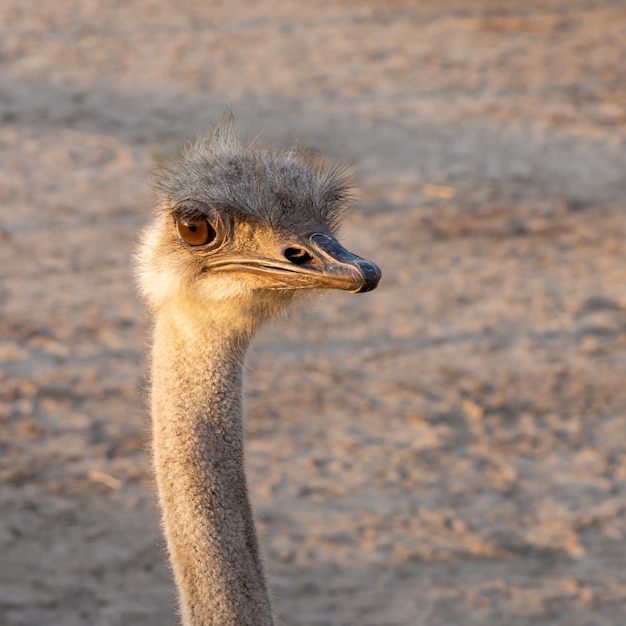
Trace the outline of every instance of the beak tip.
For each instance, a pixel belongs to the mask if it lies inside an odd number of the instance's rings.
[[[353,293],[363,293],[374,290],[377,287],[382,275],[380,268],[374,263],[366,260],[361,260],[358,264],[362,277],[362,283],[358,289]]]

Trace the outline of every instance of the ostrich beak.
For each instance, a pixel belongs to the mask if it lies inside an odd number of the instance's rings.
[[[381,270],[377,265],[350,252],[346,249],[334,238],[324,233],[313,233],[303,237],[305,245],[300,247],[287,248],[284,253],[286,258],[312,278],[316,285],[322,288],[330,288],[341,289],[354,293],[358,293],[370,291],[376,288],[381,277]]]
[[[234,272],[254,274],[263,278],[263,288],[275,290],[312,289],[339,289],[355,293],[367,292],[376,288],[381,277],[381,271],[377,265],[346,250],[336,239],[324,233],[316,232],[299,236],[293,235],[286,240],[267,246],[261,246],[258,254],[238,255],[234,256],[230,254],[220,255],[206,264],[206,272]]]

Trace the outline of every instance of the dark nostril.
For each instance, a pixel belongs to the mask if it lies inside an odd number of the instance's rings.
[[[287,259],[287,260],[296,265],[305,265],[313,260],[313,256],[303,249],[294,247],[290,247],[284,251],[284,255]]]

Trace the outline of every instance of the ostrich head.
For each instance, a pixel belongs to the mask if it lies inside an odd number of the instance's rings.
[[[255,142],[244,146],[237,139],[231,117],[226,117],[209,137],[192,142],[185,147],[179,159],[162,168],[156,175],[157,199],[156,215],[143,237],[138,256],[138,266],[141,290],[154,311],[175,310],[178,317],[189,313],[205,317],[208,323],[222,321],[252,330],[300,293],[312,289],[340,289],[357,293],[376,288],[381,275],[378,267],[344,249],[334,237],[339,220],[349,201],[349,179],[344,168],[330,166],[312,154],[292,148],[278,150]]]

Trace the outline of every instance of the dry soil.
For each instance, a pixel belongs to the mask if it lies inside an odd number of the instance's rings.
[[[250,357],[247,387],[248,470],[277,616],[283,626],[620,626],[626,622],[626,253],[626,2],[618,0],[477,1],[275,0],[0,1],[0,623],[4,626],[163,626],[177,623],[174,592],[164,553],[149,458],[144,355],[149,326],[133,285],[130,255],[150,208],[149,171],[191,134],[204,132],[232,105],[242,135],[292,139],[353,165],[360,173],[360,195],[342,233],[347,247],[379,263],[385,275],[378,290],[362,296],[334,293],[300,308],[287,322],[263,333]]]

